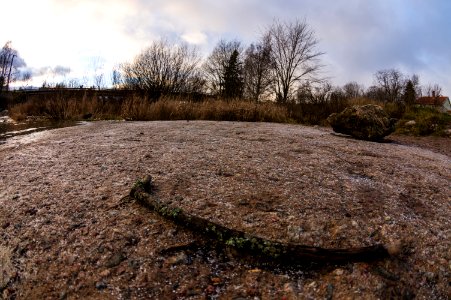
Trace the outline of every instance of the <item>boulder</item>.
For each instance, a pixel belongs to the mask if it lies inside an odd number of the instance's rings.
[[[396,119],[390,119],[389,117],[380,106],[371,104],[367,105],[347,107],[344,111],[330,115],[327,120],[335,132],[349,135],[358,139],[374,141],[379,141],[394,131],[395,127]]]

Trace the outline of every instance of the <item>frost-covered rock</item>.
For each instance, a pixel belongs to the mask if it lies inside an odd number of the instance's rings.
[[[340,113],[331,114],[327,119],[335,132],[346,134],[358,139],[377,141],[381,140],[386,136],[392,133],[395,128],[396,119],[390,119],[380,106],[369,104],[371,105],[355,106],[349,107]]]

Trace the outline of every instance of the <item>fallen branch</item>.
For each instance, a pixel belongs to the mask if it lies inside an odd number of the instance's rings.
[[[154,193],[154,188],[151,176],[146,176],[143,180],[136,183],[131,190],[130,196],[137,200],[140,204],[156,212],[162,216],[178,224],[203,234],[211,238],[220,243],[236,248],[237,250],[244,251],[273,260],[291,263],[306,261],[364,261],[381,259],[389,256],[392,251],[389,252],[385,246],[381,244],[365,247],[348,248],[340,249],[331,249],[288,243],[284,243],[268,240],[242,231],[229,228],[194,215],[187,214],[180,208],[161,202]]]

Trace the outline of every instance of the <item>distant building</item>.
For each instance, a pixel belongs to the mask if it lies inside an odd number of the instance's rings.
[[[430,107],[435,108],[440,111],[443,112],[450,113],[451,115],[451,102],[448,96],[436,96],[434,91],[432,96],[423,97],[419,97],[416,101],[415,103],[418,105]]]

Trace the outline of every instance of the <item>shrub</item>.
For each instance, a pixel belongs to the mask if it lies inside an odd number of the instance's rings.
[[[409,107],[398,124],[397,131],[399,133],[410,134],[422,136],[429,135],[439,135],[437,136],[446,135],[445,130],[451,127],[451,114],[442,113],[432,108],[422,107]],[[406,123],[409,121],[415,121],[414,125],[407,126]]]

